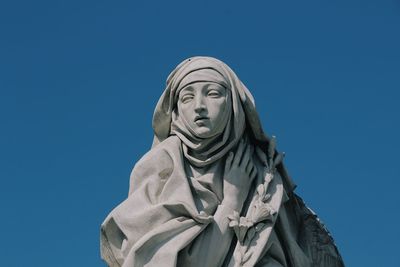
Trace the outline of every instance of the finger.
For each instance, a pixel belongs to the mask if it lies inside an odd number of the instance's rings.
[[[238,148],[236,152],[235,157],[233,161],[233,165],[239,165],[239,163],[242,157],[244,146],[244,144],[243,139],[242,139],[239,144]]]
[[[250,160],[248,161],[253,162],[254,149],[255,149],[253,145],[251,145],[250,152]]]
[[[234,155],[233,152],[229,152],[229,154],[226,160],[225,165],[225,173],[231,168],[233,156]]]
[[[254,165],[253,159],[254,151],[254,147],[255,146],[251,145],[249,157],[249,160],[245,168],[246,168],[246,172],[249,174],[251,170],[251,166]]]
[[[251,161],[249,161],[248,165],[247,165],[245,170],[248,175],[250,176],[251,171],[254,166],[253,162]]]
[[[253,165],[254,166],[251,171],[250,175],[250,179],[253,180],[257,175],[257,168]]]
[[[266,154],[263,152],[261,148],[257,146],[255,152],[256,150],[256,153],[258,157],[264,165],[267,165],[268,161],[267,160]]]
[[[249,162],[251,149],[251,145],[247,145],[247,147],[245,151],[242,159],[240,163],[240,166],[244,168],[246,168],[246,166],[247,166]]]

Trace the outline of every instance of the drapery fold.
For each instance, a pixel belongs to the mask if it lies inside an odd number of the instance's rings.
[[[187,175],[181,140],[176,136],[171,136],[155,147],[138,161],[131,174],[131,189],[128,198],[111,212],[102,225],[101,231],[102,239],[103,257],[110,266],[136,267],[143,266],[176,266],[179,253],[187,247],[213,220],[212,216],[220,203],[220,199],[218,189],[214,189],[211,176],[216,171],[212,168],[202,176],[194,178]],[[279,176],[271,185],[272,203],[275,209],[279,209],[282,201],[283,191],[283,185]],[[259,245],[253,249],[258,256],[255,261],[263,254],[268,238],[272,231],[273,224],[261,234]],[[258,168],[263,171],[259,161],[255,160]],[[250,201],[246,206],[252,205]],[[195,254],[200,252],[191,251]],[[260,176],[259,180],[264,177]],[[216,169],[220,167],[216,165]]]
[[[191,187],[185,173],[181,146],[181,142],[177,137],[173,136],[149,152],[136,164],[131,175],[131,189],[128,198],[112,211],[102,225],[102,246],[106,247],[106,258],[114,258],[119,265],[114,266],[175,266],[178,252],[191,242],[212,220],[212,215],[219,203],[216,197],[203,199],[204,209],[200,212],[196,206],[196,202],[193,197],[192,190],[196,190],[195,186]],[[208,190],[197,183],[198,190]]]

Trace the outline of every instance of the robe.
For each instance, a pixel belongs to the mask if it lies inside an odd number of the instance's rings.
[[[221,185],[222,169],[220,165],[224,163],[224,159],[214,164],[210,171],[197,177],[190,175],[182,148],[182,141],[176,136],[170,136],[147,153],[136,163],[131,175],[129,196],[107,216],[101,227],[101,257],[112,267],[164,266],[168,267],[179,266],[179,262],[190,262],[189,258],[201,252],[187,249],[200,241],[202,233],[209,224],[213,223],[213,216],[223,197]],[[330,235],[317,218],[292,191],[278,173],[270,187],[272,204],[279,212],[275,219],[260,232],[254,245],[250,247],[253,256],[244,264],[238,266],[234,256],[240,249],[240,245],[236,238],[232,239],[231,248],[223,262],[223,266],[300,267],[316,266],[337,267],[344,265]],[[248,208],[252,203],[253,188],[241,213],[245,215]],[[255,160],[257,167],[262,174],[260,161]],[[203,266],[200,261],[197,266]]]

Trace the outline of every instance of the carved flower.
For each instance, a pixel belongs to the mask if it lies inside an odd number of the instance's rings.
[[[265,174],[264,180],[266,184],[270,184],[269,183],[273,178],[274,175],[272,174],[274,173],[268,172]]]
[[[250,228],[254,225],[252,221],[245,217],[239,217],[239,213],[235,211],[234,212],[234,213],[228,217],[231,221],[230,220],[229,226],[232,227],[240,243],[243,243],[243,241],[249,228]]]
[[[239,213],[236,211],[234,211],[233,214],[229,215],[228,217],[230,220],[229,226],[231,227],[235,227],[239,225],[239,219],[240,221]]]
[[[254,206],[251,215],[251,221],[255,224],[259,222],[267,220],[271,220],[276,212],[272,207],[270,204],[262,202],[263,201],[257,201]]]

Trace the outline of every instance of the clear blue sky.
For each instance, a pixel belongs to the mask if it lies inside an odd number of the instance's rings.
[[[167,75],[182,59],[195,55],[209,55],[219,58],[232,67],[254,95],[265,130],[278,137],[278,149],[287,152],[286,164],[292,177],[298,185],[297,191],[327,224],[335,239],[347,266],[399,266],[400,212],[400,167],[399,158],[400,140],[400,2],[396,0],[280,1],[75,1],[16,1],[2,1],[0,8],[0,224],[1,231],[0,254],[2,266],[104,266],[99,257],[99,227],[108,212],[127,196],[129,173],[135,163],[150,147],[152,139],[151,119],[154,107],[163,89]]]

